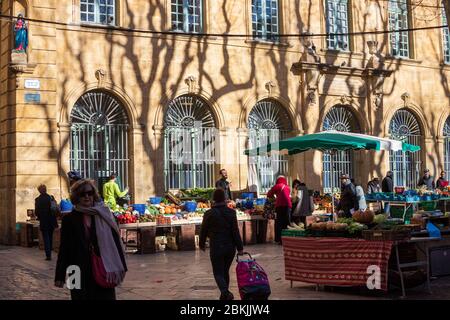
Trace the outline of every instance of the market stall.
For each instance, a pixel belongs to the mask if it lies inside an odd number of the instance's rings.
[[[340,218],[335,222],[331,221],[314,223],[307,227],[291,227],[283,231],[283,245],[285,261],[286,280],[333,286],[365,286],[371,281],[374,270],[379,271],[379,287],[374,287],[386,291],[388,287],[388,279],[398,279],[397,284],[402,290],[402,296],[406,296],[406,289],[409,285],[411,272],[414,276],[418,274],[422,277],[422,281],[430,290],[430,269],[443,262],[430,258],[430,248],[440,246],[448,246],[450,240],[449,215],[443,215],[440,219],[447,222],[440,224],[433,224],[433,229],[429,226],[430,221],[425,217],[416,217],[413,224],[405,224],[403,220],[390,218],[384,214],[376,215],[371,211],[361,212],[357,211],[352,218]]]
[[[244,154],[252,156],[265,155],[273,153],[282,154],[293,155],[307,151],[312,149],[332,153],[339,151],[352,150],[396,151],[411,152],[420,151],[420,147],[395,140],[367,135],[330,130],[317,133],[294,137],[276,142],[253,149],[245,150]],[[334,193],[333,178],[332,180],[332,199],[331,203],[332,209],[332,213],[334,213]],[[331,164],[331,172],[335,170],[333,162]],[[336,216],[332,218],[335,220]]]
[[[202,189],[198,188],[191,190],[181,190],[176,194],[168,193],[163,197],[151,197],[146,204],[140,204],[117,206],[112,209],[119,225],[126,248],[141,253],[155,253],[160,248],[168,247],[175,250],[194,250],[198,245],[198,239],[199,229],[203,219],[203,214],[211,207],[210,200],[214,189]],[[263,217],[265,199],[254,199],[253,193],[242,193],[240,199],[228,203],[229,207],[235,209],[237,213],[238,225],[243,241],[245,245],[268,242],[273,240],[274,222]],[[157,242],[162,239],[162,245],[146,246],[152,249],[145,250],[141,248],[145,242]],[[143,229],[151,229],[155,231],[147,231],[147,238],[141,235]]]
[[[367,285],[370,275],[368,268],[375,265],[380,273],[380,289],[387,290],[389,274],[392,270],[396,270],[403,296],[408,282],[406,271],[414,268],[425,273],[425,281],[429,286],[430,271],[429,243],[443,241],[443,235],[449,227],[449,218],[446,213],[428,212],[423,210],[415,215],[407,216],[409,205],[424,206],[426,201],[446,200],[447,195],[428,194],[422,198],[410,191],[402,190],[402,194],[383,200],[400,203],[405,207],[399,218],[392,218],[387,215],[376,215],[370,210],[353,212],[353,218],[338,218],[334,213],[335,198],[333,186],[330,199],[319,195],[314,196],[316,208],[322,211],[309,226],[291,224],[283,233],[283,241],[285,257],[286,279],[335,286]],[[340,150],[356,150],[361,149],[412,152],[419,151],[420,147],[389,139],[358,134],[328,131],[287,139],[251,150],[246,150],[244,154],[251,155],[268,154],[272,152],[291,155],[314,149],[326,152],[334,152]],[[435,215],[439,215],[440,222],[436,224]],[[407,253],[405,261],[401,256]]]

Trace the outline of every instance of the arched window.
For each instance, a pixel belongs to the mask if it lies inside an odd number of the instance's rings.
[[[169,104],[164,121],[165,130],[164,137],[165,141],[164,146],[164,163],[165,185],[166,189],[185,189],[199,187],[203,188],[214,187],[215,159],[216,128],[215,120],[207,103],[202,99],[194,95],[184,95],[175,99]]]
[[[407,152],[398,151],[394,152],[390,152],[390,169],[394,174],[394,185],[401,186],[405,186],[409,188],[415,188],[419,179],[421,163],[421,159],[420,152]],[[422,146],[422,135],[420,127],[416,117],[410,112],[404,109],[401,109],[396,111],[390,123],[389,129],[389,133],[392,139],[400,140],[407,143]]]
[[[110,174],[114,173],[118,175],[117,181],[122,189],[129,185],[129,173],[128,136],[129,123],[127,115],[124,108],[116,98],[106,93],[99,91],[90,91],[81,96],[75,104],[71,113],[71,137],[70,164],[71,170],[76,170],[80,172],[83,177],[94,179],[98,182],[98,186],[101,187],[103,182]]]
[[[249,137],[249,148],[251,149],[274,142],[287,138],[289,132],[292,131],[292,125],[288,114],[281,104],[271,99],[265,99],[257,103],[252,109],[249,115],[248,121]],[[274,184],[276,177],[281,174],[288,176],[288,161],[287,156],[275,155],[269,156],[260,156],[250,157],[249,176],[249,185],[254,188],[255,184],[259,192],[267,192]]]
[[[446,121],[444,127],[443,133],[444,139],[444,169],[448,176],[448,172],[450,172],[450,116],[449,116]]]
[[[323,153],[323,184],[324,192],[331,192],[332,188],[339,188],[340,184],[340,175],[346,173],[353,177],[353,151],[339,151],[333,154],[326,152]],[[334,106],[327,114],[323,122],[322,130],[333,130],[345,132],[360,132],[360,129],[355,117],[351,111],[346,106]],[[332,158],[333,157],[334,170],[331,170]]]

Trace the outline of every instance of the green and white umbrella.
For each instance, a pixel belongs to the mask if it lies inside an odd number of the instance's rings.
[[[253,149],[244,150],[244,154],[251,156],[274,154],[286,154],[291,155],[311,150],[319,150],[325,152],[332,152],[348,150],[361,150],[392,151],[415,152],[421,150],[420,146],[408,144],[401,141],[362,134],[330,130],[317,133],[294,137],[276,142]],[[334,170],[334,166],[331,162],[332,175]],[[334,200],[332,200],[333,206],[334,213]],[[332,191],[333,199],[335,193]],[[333,156],[331,160],[333,163]]]
[[[311,150],[329,151],[336,150],[334,151],[350,150],[403,151],[415,152],[420,150],[419,146],[408,144],[401,141],[362,134],[346,132],[332,131],[325,131],[317,133],[304,135],[286,139],[253,149],[244,150],[246,155],[265,155],[270,153],[285,154],[291,155]]]

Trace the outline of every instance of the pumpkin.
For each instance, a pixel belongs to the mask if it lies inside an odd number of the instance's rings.
[[[167,214],[171,214],[172,211],[170,207],[166,207],[165,209],[165,213]]]
[[[354,212],[354,213],[352,217],[354,221],[361,223],[369,223],[373,222],[375,215],[373,211],[369,210],[364,211],[362,212],[358,210],[359,211]]]

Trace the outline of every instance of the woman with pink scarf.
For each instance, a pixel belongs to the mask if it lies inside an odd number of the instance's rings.
[[[69,267],[76,266],[80,268],[80,281],[68,281],[70,286],[72,300],[116,300],[115,286],[120,285],[124,279],[127,269],[125,254],[118,227],[110,210],[100,200],[99,194],[92,180],[79,180],[71,187],[71,201],[74,206],[73,211],[64,216],[62,220],[60,248],[55,273],[55,286],[60,287],[64,286],[67,271]]]
[[[292,206],[290,195],[290,189],[286,179],[284,176],[279,176],[276,181],[275,187],[274,185],[267,194],[267,198],[272,198],[276,195],[275,208],[276,215],[275,224],[275,242],[281,245],[281,233],[283,229],[286,229],[290,222],[290,214]]]

